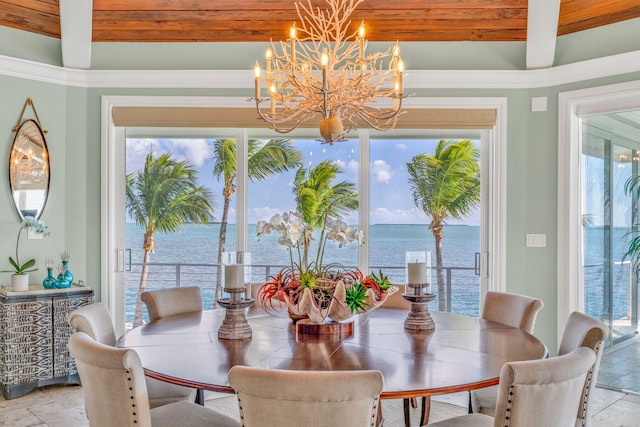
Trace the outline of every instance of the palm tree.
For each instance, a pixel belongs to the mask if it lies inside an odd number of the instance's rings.
[[[439,311],[446,311],[444,273],[442,269],[442,254],[443,224],[447,218],[461,219],[468,215],[480,202],[479,151],[470,140],[453,141],[441,139],[433,156],[425,154],[417,154],[407,165],[410,176],[409,180],[412,190],[415,205],[423,210],[431,219],[429,227],[435,239],[435,243],[439,305]]]
[[[288,139],[271,139],[265,143],[259,140],[251,139],[248,143],[248,178],[252,181],[261,181],[271,176],[300,166],[302,162],[302,155]],[[226,244],[226,235],[230,202],[232,196],[235,191],[235,184],[237,175],[236,162],[237,145],[235,139],[216,139],[214,143],[214,151],[216,159],[212,173],[218,178],[223,180],[223,211],[220,226],[217,261],[217,266],[221,265],[222,257]],[[217,300],[222,297],[221,280],[221,269],[217,268],[216,290],[214,301],[214,308],[217,304]]]
[[[296,172],[293,191],[295,195],[297,210],[303,215],[302,219],[314,229],[321,228],[320,242],[327,242],[323,237],[326,219],[337,219],[359,208],[358,194],[354,183],[345,181],[332,185],[338,174],[342,172],[337,165],[327,160],[309,169],[302,167]],[[310,239],[306,239],[303,246],[302,268],[306,269],[308,265],[307,259]],[[319,248],[315,262],[317,266],[321,264],[321,259],[324,248]]]
[[[213,205],[210,192],[204,187],[197,185],[197,170],[187,162],[177,162],[171,159],[171,153],[165,153],[156,158],[150,153],[146,158],[144,169],[135,173],[131,173],[126,176],[126,205],[130,216],[134,218],[137,224],[145,229],[143,246],[144,254],[142,270],[133,324],[134,328],[142,323],[142,302],[139,295],[145,290],[148,273],[148,265],[151,253],[154,249],[155,243],[154,235],[156,231],[167,233],[179,231],[185,222],[208,223],[213,215]]]

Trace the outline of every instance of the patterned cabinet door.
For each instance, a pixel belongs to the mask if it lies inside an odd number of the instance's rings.
[[[78,308],[93,302],[93,297],[90,293],[77,296],[61,297],[57,297],[53,299],[53,356],[55,360],[54,367],[54,378],[77,374],[76,364],[68,349],[68,342],[73,330],[69,325],[67,320],[70,313]]]
[[[45,300],[25,301],[4,304],[0,304],[0,323],[2,327],[3,339],[0,352],[0,365],[1,381],[6,385],[13,385],[53,377],[53,337],[51,333],[52,329],[52,302],[49,298]]]

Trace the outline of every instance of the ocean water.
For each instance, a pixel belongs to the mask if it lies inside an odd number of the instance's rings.
[[[147,290],[167,287],[197,285],[202,288],[204,307],[212,307],[215,287],[219,224],[202,225],[188,224],[179,232],[170,234],[156,233],[156,250],[151,255]],[[605,319],[610,311],[614,320],[629,318],[633,283],[630,264],[621,262],[628,243],[628,229],[615,228],[611,237],[603,228],[585,228],[584,256],[585,304],[587,314]],[[479,277],[474,273],[475,255],[480,246],[480,229],[476,226],[444,226],[443,265],[451,283],[451,312],[476,316],[479,312]],[[431,266],[435,267],[434,239],[427,225],[381,225],[371,225],[368,235],[370,271],[383,270],[395,284],[406,284],[405,255],[406,251],[431,251]],[[254,225],[249,225],[248,244],[252,266],[251,283],[260,283],[289,263],[289,252],[277,244],[278,234],[257,237]],[[126,224],[126,243],[130,253],[126,278],[126,302],[127,322],[132,322],[141,271],[143,232],[136,224]],[[355,241],[339,249],[334,242],[328,242],[322,263],[337,263],[351,268],[357,265],[358,247]],[[235,251],[235,224],[228,224],[226,251]],[[605,247],[608,241],[612,242],[612,263],[607,262]],[[432,271],[430,283],[435,284],[435,271]],[[438,309],[435,300],[429,307]],[[437,287],[432,284],[432,292],[437,293]],[[317,235],[312,249],[319,239]],[[611,287],[603,285],[611,281]]]
[[[199,285],[203,292],[203,303],[205,307],[212,307],[216,276],[216,262],[218,249],[219,224],[202,225],[186,224],[181,232],[169,234],[157,233],[155,252],[151,254],[147,289],[153,289],[177,286]],[[478,316],[479,294],[479,279],[474,270],[475,254],[480,248],[480,229],[476,226],[444,226],[443,265],[451,278],[452,312]],[[410,251],[430,251],[432,264],[435,268],[435,256],[434,239],[427,225],[372,225],[367,236],[369,247],[369,262],[371,271],[383,270],[394,283],[404,285],[406,281],[405,264],[405,252]],[[251,257],[253,283],[259,283],[290,263],[289,252],[277,244],[278,234],[256,236],[255,225],[250,225],[248,247]],[[132,321],[140,279],[141,265],[144,253],[142,249],[143,231],[135,224],[128,223],[126,229],[126,246],[130,251],[127,258],[126,301],[127,322]],[[357,242],[352,242],[341,248],[334,242],[327,242],[322,264],[337,263],[347,267],[357,267],[358,247]],[[235,224],[228,224],[226,251],[235,250]],[[319,236],[315,236],[310,260],[315,258]],[[435,270],[430,280],[435,284]],[[432,286],[433,293],[437,291],[436,286]]]

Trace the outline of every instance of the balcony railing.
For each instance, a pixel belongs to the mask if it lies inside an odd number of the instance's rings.
[[[216,281],[217,264],[161,263],[148,263],[149,269],[146,285],[146,290],[185,286],[198,286],[202,289],[203,299],[203,305],[208,308],[213,307]],[[479,280],[476,267],[442,267],[445,279],[446,305],[446,311],[474,316],[479,315]],[[126,298],[127,320],[132,319],[141,275],[142,263],[130,263],[126,278]],[[268,277],[278,273],[284,266],[278,265],[251,264],[251,283],[257,284],[265,282]],[[381,269],[390,279],[394,283],[399,284],[403,293],[406,280],[405,266],[370,266],[371,271],[377,271]],[[433,267],[432,272],[432,293],[439,294],[435,280],[437,268]],[[437,310],[437,301],[433,308]]]

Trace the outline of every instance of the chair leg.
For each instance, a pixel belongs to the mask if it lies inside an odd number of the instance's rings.
[[[205,405],[204,392],[204,390],[202,389],[197,389],[196,394],[195,403],[203,406]]]
[[[411,426],[410,413],[410,400],[412,399],[406,398],[404,399],[403,400],[404,413],[405,423],[405,427],[409,427]]]
[[[422,399],[422,408],[420,422],[420,426],[425,426],[428,424],[430,411],[431,401],[431,397],[429,396],[423,396]]]
[[[378,405],[376,419],[376,427],[383,427],[384,423],[384,419],[382,413],[382,402],[379,398],[378,403]]]
[[[469,414],[473,413],[472,398],[471,391],[469,391],[468,394],[468,412]]]
[[[411,400],[411,407],[414,409],[416,409],[418,406],[417,398],[416,397],[412,397]]]

